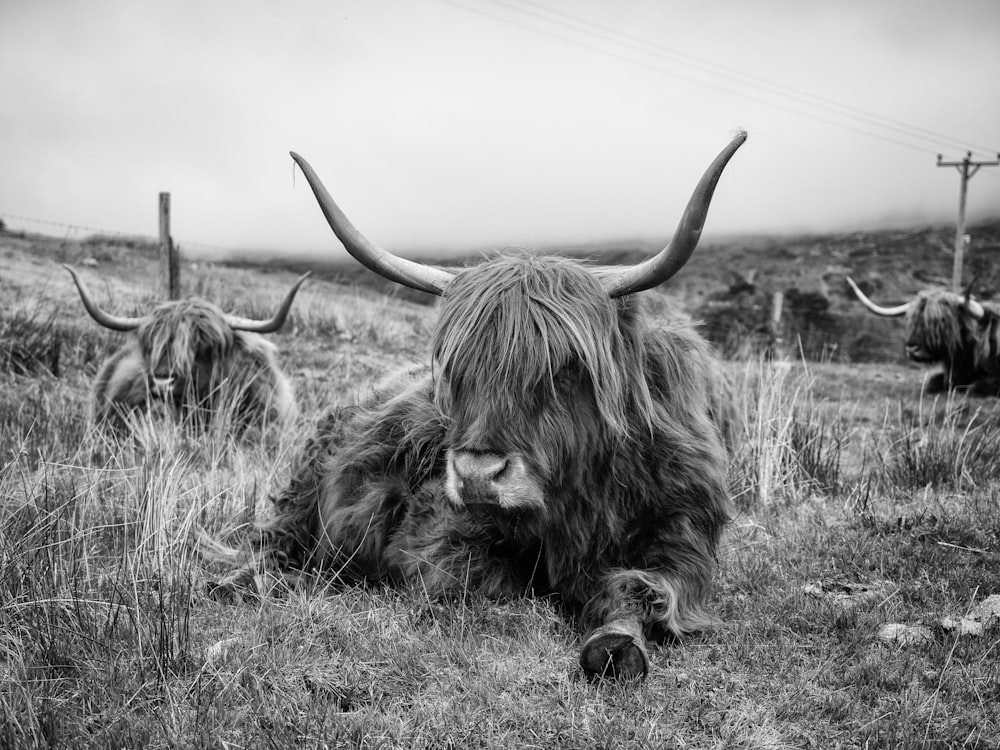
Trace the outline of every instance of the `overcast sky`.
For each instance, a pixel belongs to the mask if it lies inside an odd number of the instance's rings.
[[[80,237],[97,230],[156,236],[158,192],[171,192],[173,237],[189,255],[213,248],[344,254],[327,227],[301,174],[293,174],[289,149],[306,156],[356,226],[388,249],[431,251],[669,237],[698,176],[739,127],[750,133],[721,180],[705,233],[820,231],[956,220],[959,170],[936,166],[936,156],[995,160],[1000,144],[1000,3],[993,0],[860,0],[817,3],[798,0],[413,0],[217,1],[1,0],[0,16],[0,215],[10,226]],[[1000,214],[1000,167],[983,167],[969,184],[969,218]]]

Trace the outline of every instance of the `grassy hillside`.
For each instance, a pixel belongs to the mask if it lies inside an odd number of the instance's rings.
[[[662,287],[686,307],[697,306],[704,296],[728,287],[733,274],[744,277],[753,270],[763,288],[776,290],[813,285],[820,277],[833,287],[832,293],[849,307],[852,299],[838,274],[851,273],[856,279],[867,274],[883,276],[884,293],[889,297],[904,298],[931,284],[947,285],[951,281],[954,228],[951,224],[903,229],[860,231],[836,234],[811,234],[710,238],[702,242],[682,273]],[[965,279],[977,278],[976,292],[989,300],[1000,286],[1000,219],[970,225],[967,229],[973,241],[966,256]],[[554,246],[543,250],[606,264],[630,264],[643,260],[662,246],[649,241],[608,242],[588,247]],[[325,262],[322,258],[309,258],[287,264],[294,268],[311,268],[321,275],[343,283],[376,289],[390,295],[399,290],[352,261]],[[478,251],[465,256],[421,256],[421,261],[457,267],[478,260],[483,254]],[[418,292],[418,300],[430,305],[434,298]],[[277,252],[269,265],[286,265],[277,259],[286,254]]]
[[[859,305],[844,278],[850,275],[886,305],[903,301],[929,286],[950,286],[952,276],[954,226],[927,226],[918,228],[852,232],[840,234],[736,237],[703,241],[683,272],[657,289],[705,324],[705,333],[723,349],[735,353],[756,337],[755,329],[767,328],[775,291],[784,294],[784,317],[779,332],[784,349],[793,355],[804,354],[807,358],[848,362],[903,361],[900,321],[877,319]],[[992,299],[1000,288],[1000,219],[968,226],[972,241],[963,266],[965,284],[975,279],[974,294],[983,299]],[[332,263],[312,259],[280,265],[296,270],[312,269],[325,278],[423,304],[435,302],[431,295],[399,287],[376,276],[352,261]],[[650,242],[608,243],[585,248],[555,246],[547,251],[588,259],[600,264],[635,264],[660,249]],[[480,259],[481,253],[465,257],[427,257],[426,262],[460,266]]]
[[[576,665],[579,637],[545,600],[487,602],[471,591],[461,601],[430,601],[420,589],[345,588],[326,581],[253,604],[227,606],[207,598],[204,586],[221,572],[196,556],[190,533],[197,527],[236,543],[288,477],[290,463],[320,413],[363,392],[370,378],[423,357],[434,309],[352,280],[313,279],[302,289],[287,327],[273,336],[303,412],[297,423],[252,442],[236,442],[224,425],[194,436],[164,422],[147,424],[138,441],[117,442],[87,422],[89,381],[121,335],[99,330],[84,313],[62,261],[80,267],[101,304],[118,313],[144,310],[156,296],[156,257],[145,245],[97,238],[87,243],[7,234],[0,246],[0,747],[382,747],[431,748],[674,747],[711,748],[1000,747],[1000,514],[1000,413],[994,400],[920,399],[921,370],[910,365],[735,359],[726,364],[742,419],[741,442],[732,459],[731,484],[736,514],[722,545],[714,609],[725,619],[721,629],[652,650],[650,676],[641,684],[590,684]],[[804,238],[784,260],[768,241],[726,249],[736,269],[799,284],[806,266],[864,275],[873,256],[886,284],[886,300],[918,288],[914,274],[876,254],[855,267],[859,239],[827,238],[812,252]],[[268,315],[297,275],[293,270],[190,264],[183,269],[184,290],[211,298],[238,315]],[[729,283],[711,272],[709,245],[666,291],[706,294]]]

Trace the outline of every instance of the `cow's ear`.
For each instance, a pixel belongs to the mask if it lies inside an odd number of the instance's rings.
[[[965,289],[963,294],[965,303],[967,306],[971,298],[972,291],[978,278],[978,275],[974,275]]]
[[[963,300],[963,306],[970,314],[978,320],[981,320],[985,315],[985,310],[982,305],[972,298],[972,291],[978,279],[978,275],[974,275],[972,279],[966,287],[964,291]]]
[[[973,317],[978,320],[982,320],[985,316],[985,308],[977,301],[966,295],[962,304],[964,309]]]

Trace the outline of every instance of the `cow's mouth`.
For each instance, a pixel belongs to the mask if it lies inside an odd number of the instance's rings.
[[[479,523],[494,529],[504,538],[513,540],[529,535],[529,520],[535,514],[516,509],[509,509],[492,502],[466,502],[463,506],[472,518]]]
[[[463,506],[473,517],[486,516],[493,518],[500,518],[509,519],[515,516],[520,515],[519,511],[506,508],[494,502],[477,500],[463,502]]]

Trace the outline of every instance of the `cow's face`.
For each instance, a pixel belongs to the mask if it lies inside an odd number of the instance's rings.
[[[218,310],[208,302],[190,301],[166,303],[157,308],[136,332],[147,368],[149,389],[152,396],[179,403],[194,397],[200,400],[209,394],[218,378],[219,369],[232,349],[233,333]]]
[[[447,494],[455,504],[492,505],[511,510],[542,509],[551,490],[580,482],[594,467],[587,462],[597,456],[608,441],[623,432],[626,418],[623,351],[617,302],[610,299],[595,276],[573,261],[523,257],[496,259],[458,274],[444,295],[432,344],[436,401],[447,422]]]
[[[926,363],[953,361],[961,357],[962,353],[971,349],[980,321],[969,312],[962,297],[952,293],[935,290],[922,293],[915,299],[907,313],[906,326],[905,352],[912,361]]]

